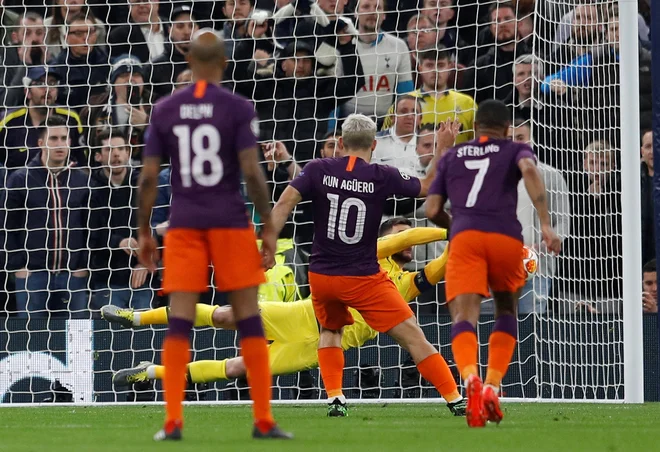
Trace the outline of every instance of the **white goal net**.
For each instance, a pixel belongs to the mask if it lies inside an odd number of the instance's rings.
[[[522,186],[518,212],[526,245],[538,251],[538,271],[524,288],[519,311],[519,344],[501,390],[506,398],[623,401],[626,396],[625,366],[642,366],[624,359],[623,200],[640,194],[622,192],[623,154],[636,154],[638,143],[623,143],[621,130],[645,127],[628,121],[621,96],[619,1],[546,0],[507,2],[463,0],[243,0],[177,2],[130,0],[126,3],[75,0],[7,1],[3,3],[0,66],[0,176],[2,197],[0,335],[0,403],[71,402],[79,403],[163,400],[156,366],[145,381],[123,386],[113,385],[113,374],[146,361],[158,365],[166,326],[166,298],[160,291],[160,273],[151,275],[137,263],[137,179],[152,106],[161,98],[193,83],[185,58],[193,30],[208,26],[223,32],[228,63],[224,86],[253,100],[259,119],[264,169],[274,201],[309,160],[341,154],[337,141],[343,118],[356,111],[375,118],[380,129],[374,159],[417,177],[425,174],[432,156],[434,128],[448,118],[461,121],[460,143],[474,138],[474,116],[479,103],[496,97],[511,106],[512,139],[529,142],[536,150],[547,189],[554,227],[564,241],[562,257],[551,257],[542,246],[538,220]],[[314,348],[314,339],[299,331],[300,304],[310,297],[307,276],[313,218],[304,202],[282,232],[277,260],[259,299],[288,306],[272,316],[279,329],[269,337],[284,351],[276,358],[288,374],[274,378],[274,397],[283,401],[325,398],[317,369],[294,368],[292,362]],[[363,347],[347,350],[344,388],[349,399],[431,400],[440,395],[420,377],[410,357],[387,337],[365,334]],[[245,380],[234,378],[235,366],[211,364],[191,372],[187,400],[204,401],[248,400]],[[451,364],[450,321],[442,283],[411,300],[425,335]],[[193,332],[193,361],[220,361],[238,356],[235,332],[212,326],[209,317]],[[448,243],[440,241],[395,254],[390,260],[415,273],[440,256]],[[160,243],[167,230],[169,210],[169,169],[164,165],[151,225]],[[387,218],[404,217],[412,227],[429,227],[420,200],[395,199],[387,204]],[[485,299],[479,324],[480,362],[485,372],[486,347],[494,316],[493,301]],[[100,309],[109,304],[141,313],[138,320],[111,323],[101,318]],[[226,295],[214,289],[209,278],[209,292],[201,297],[204,305],[227,305]],[[648,63],[646,50],[640,45],[640,66]],[[245,199],[256,228],[261,221]],[[67,130],[70,145],[53,131]],[[221,262],[212,271],[223,272]]]

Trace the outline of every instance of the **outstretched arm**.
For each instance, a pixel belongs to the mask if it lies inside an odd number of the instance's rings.
[[[379,239],[377,246],[377,256],[379,260],[390,256],[412,246],[425,244],[437,241],[446,240],[448,232],[444,229],[427,227],[414,228],[395,234],[385,236]]]

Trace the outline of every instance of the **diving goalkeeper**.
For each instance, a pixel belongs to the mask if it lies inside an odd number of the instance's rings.
[[[319,338],[319,328],[315,318],[311,298],[292,303],[272,302],[260,302],[259,304],[267,340],[272,341],[269,347],[270,364],[273,375],[283,375],[318,367],[317,349]],[[401,267],[412,260],[412,247],[446,239],[446,230],[437,228],[413,228],[410,220],[400,217],[395,217],[381,224],[378,246],[378,256],[380,265],[388,274],[403,297],[409,301],[433,287],[443,279],[448,255],[447,250],[439,257],[431,261],[419,272],[404,271]],[[241,356],[222,360],[206,360],[191,362],[188,366],[188,381],[196,384],[244,377],[247,373]],[[129,327],[133,327],[157,324],[167,324],[168,312],[166,307],[138,312],[109,305],[102,308],[101,312],[103,319]],[[231,307],[198,304],[194,326],[198,327],[209,326],[230,330],[236,329]],[[163,379],[165,367],[147,362],[142,362],[136,367],[118,371],[113,378],[114,384],[122,386],[147,380]],[[369,327],[357,311],[350,309],[356,323],[345,328],[342,341],[343,350],[355,348],[376,337],[378,333]],[[465,415],[465,401],[459,393],[451,371],[446,365],[446,379],[439,389],[450,410],[456,417]]]

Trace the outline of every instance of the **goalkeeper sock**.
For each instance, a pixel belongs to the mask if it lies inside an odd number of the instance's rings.
[[[213,314],[218,307],[219,306],[215,306],[199,303],[196,306],[196,313],[194,325],[196,327],[209,326],[213,326]]]
[[[227,380],[226,369],[227,359],[219,361],[213,360],[206,360],[193,362],[189,364],[188,369],[192,383],[202,383],[213,382],[223,380]]]
[[[160,307],[162,308],[153,309],[133,314],[135,315],[139,315],[139,325],[143,326],[148,325],[164,325],[168,324],[168,307]]]
[[[488,369],[484,383],[498,389],[507,370],[515,350],[517,333],[517,320],[515,316],[511,315],[501,315],[495,321],[494,327],[489,339],[489,346]]]
[[[343,385],[344,357],[343,349],[339,347],[328,347],[326,348],[319,348],[318,353],[319,367],[324,385],[329,399],[333,399],[336,397],[343,397],[343,393],[342,389]]]
[[[181,421],[183,417],[183,408],[182,404],[186,383],[186,368],[190,359],[189,342],[189,335],[192,328],[192,322],[184,319],[176,318],[170,318],[168,332],[164,342],[163,353],[163,361],[166,371],[164,382],[166,409],[166,423],[177,421]]]
[[[478,343],[475,328],[469,321],[461,321],[451,326],[452,346],[452,352],[462,379],[465,380],[471,375],[478,375],[477,364]]]
[[[253,402],[253,414],[256,427],[263,433],[269,431],[275,424],[272,414],[270,401],[271,395],[271,385],[272,381],[269,363],[268,348],[264,333],[261,317],[257,315],[236,322],[238,331],[241,337],[240,342],[241,351],[247,372],[247,378],[250,389],[250,395]]]
[[[451,371],[443,357],[438,353],[434,353],[417,364],[417,368],[423,378],[430,382],[438,391],[447,402],[453,402],[461,397],[457,389],[457,386]]]

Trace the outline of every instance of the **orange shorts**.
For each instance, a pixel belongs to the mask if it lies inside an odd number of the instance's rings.
[[[401,296],[394,284],[385,272],[381,270],[378,274],[367,276],[330,276],[309,272],[309,278],[313,307],[317,318],[322,327],[332,330],[338,330],[345,326],[354,324],[354,320],[348,309],[350,307],[358,311],[363,317],[368,325],[375,330],[384,333],[414,315],[411,309]]]
[[[522,262],[523,246],[522,242],[504,234],[467,230],[459,233],[449,242],[449,253],[445,279],[446,299],[450,301],[462,294],[475,293],[489,298],[491,292],[515,292],[525,285],[525,274]]]
[[[209,263],[214,265],[215,284],[220,291],[233,291],[258,286],[265,282],[265,276],[253,229],[251,227],[243,229],[215,229],[205,230],[178,228],[169,230],[165,236],[163,287],[164,293],[181,292],[202,293],[208,291],[209,277]]]

